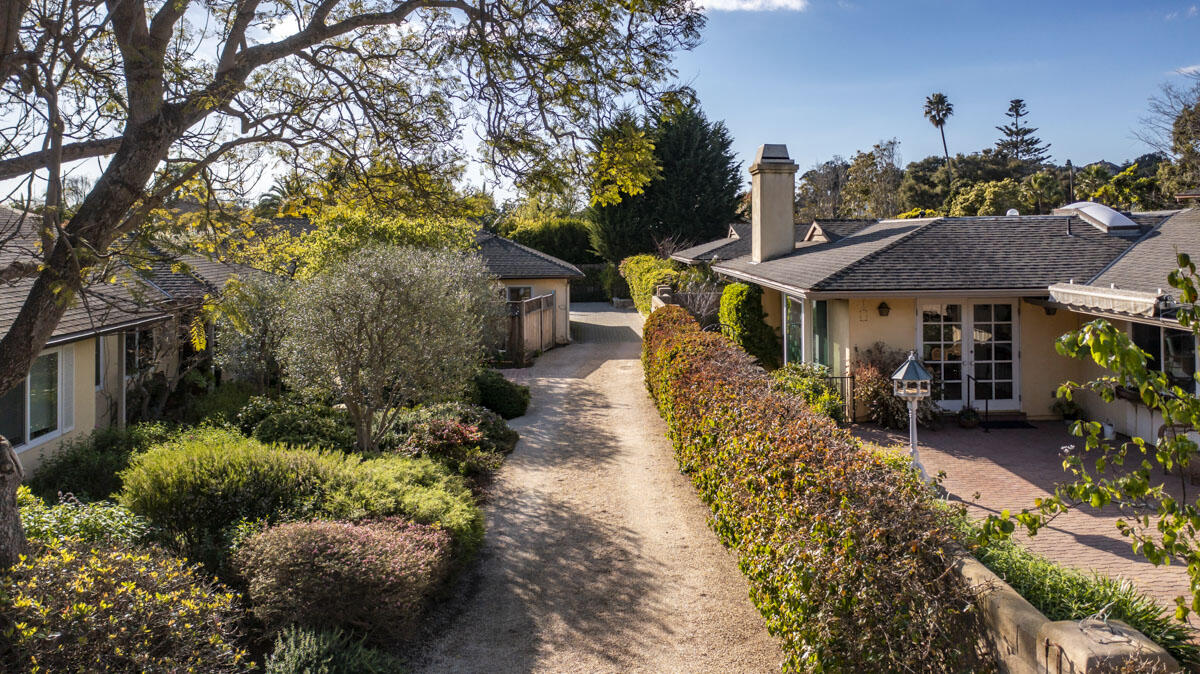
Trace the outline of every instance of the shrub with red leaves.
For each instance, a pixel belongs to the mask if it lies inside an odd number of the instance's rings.
[[[252,537],[236,552],[235,565],[247,581],[254,614],[271,634],[291,625],[317,629],[346,629],[365,636],[375,643],[409,639],[429,597],[450,570],[451,538],[447,531],[394,518],[355,523],[323,521],[297,522],[276,526]]]
[[[786,671],[906,671],[939,672],[986,671],[994,667],[990,654],[978,652],[982,627],[969,589],[950,571],[956,534],[949,515],[905,462],[867,449],[828,418],[810,411],[800,397],[772,388],[767,374],[752,358],[720,334],[704,333],[683,309],[668,306],[651,314],[644,328],[643,359],[647,385],[668,425],[678,462],[713,512],[712,525],[724,543],[737,551],[754,600],[766,620],[768,629],[782,640]]]

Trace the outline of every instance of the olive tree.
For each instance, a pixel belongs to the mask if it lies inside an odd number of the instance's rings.
[[[290,291],[290,281],[286,278],[262,273],[232,280],[224,287],[221,300],[215,308],[217,332],[214,347],[214,361],[228,377],[253,384],[260,393],[281,383],[281,369],[277,358],[284,333],[287,297]]]
[[[355,426],[357,447],[370,452],[393,427],[404,405],[464,395],[485,354],[485,346],[502,315],[503,303],[479,256],[446,250],[405,247],[374,247],[361,250],[299,285],[288,304],[282,351],[286,380],[294,387],[318,386],[332,391],[344,403]]]

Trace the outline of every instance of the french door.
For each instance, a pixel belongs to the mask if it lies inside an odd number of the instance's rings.
[[[969,405],[994,410],[1019,410],[1019,381],[1018,314],[1015,302],[947,302],[920,305],[918,337],[921,357],[927,367],[941,383],[939,406],[954,411]]]

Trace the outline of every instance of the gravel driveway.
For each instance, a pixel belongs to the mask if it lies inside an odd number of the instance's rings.
[[[419,672],[776,672],[782,655],[747,596],[747,586],[735,562],[704,523],[708,512],[676,468],[664,427],[644,388],[640,362],[640,317],[631,310],[615,310],[603,304],[573,305],[572,345],[544,353],[532,368],[507,373],[532,387],[533,401],[528,415],[512,422],[523,437],[487,494],[487,537],[479,562],[458,585],[457,593],[430,620],[428,645],[412,665]]]

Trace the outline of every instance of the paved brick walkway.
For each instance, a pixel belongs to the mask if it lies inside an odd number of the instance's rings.
[[[981,517],[1007,509],[1015,513],[1032,505],[1034,498],[1050,494],[1055,484],[1067,478],[1061,466],[1060,449],[1081,440],[1069,435],[1061,422],[1036,423],[1036,429],[966,430],[955,427],[920,432],[920,457],[930,475],[945,470],[944,485],[952,496],[967,503],[972,516]],[[1177,564],[1158,568],[1133,553],[1129,543],[1116,529],[1117,507],[1110,506],[1099,510],[1086,507],[1061,515],[1048,527],[1033,538],[1022,535],[1018,538],[1032,550],[1060,563],[1088,571],[1129,578],[1173,610],[1175,597],[1188,594],[1187,568]],[[855,435],[880,445],[907,444],[907,434],[889,432],[874,426],[855,426]]]

